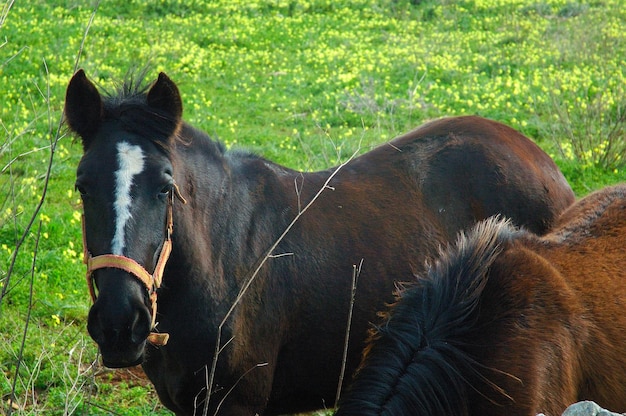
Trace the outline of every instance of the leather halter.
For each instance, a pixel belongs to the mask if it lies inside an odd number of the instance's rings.
[[[156,346],[162,346],[168,344],[169,334],[155,332],[157,307],[157,290],[161,284],[164,270],[172,249],[173,217],[172,211],[174,195],[185,205],[186,202],[175,183],[168,197],[168,202],[166,224],[166,234],[156,265],[152,274],[134,260],[128,257],[112,254],[107,254],[92,256],[87,247],[84,213],[82,217],[83,253],[84,262],[87,266],[86,279],[92,301],[95,303],[97,297],[94,285],[93,271],[104,268],[113,268],[120,269],[132,275],[147,289],[151,306],[151,332],[146,340]]]

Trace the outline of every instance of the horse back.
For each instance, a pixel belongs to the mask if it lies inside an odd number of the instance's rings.
[[[518,226],[522,226],[538,234],[546,233],[562,212],[575,201],[574,194],[561,172],[550,157],[528,138],[506,125],[476,116],[467,116],[440,119],[429,123],[389,143],[387,147],[404,152],[407,161],[419,182],[425,203],[439,218],[447,232],[449,242],[454,239],[458,231],[479,220],[498,214],[504,214]],[[458,212],[460,206],[469,206],[464,212]]]

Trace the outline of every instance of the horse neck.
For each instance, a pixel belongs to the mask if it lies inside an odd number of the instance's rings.
[[[234,153],[224,153],[218,145],[207,137],[199,136],[195,130],[187,131],[196,134],[181,144],[175,162],[175,176],[183,195],[188,201],[186,205],[179,204],[175,209],[174,247],[171,261],[186,270],[191,279],[197,279],[211,291],[213,296],[224,298],[237,291],[251,270],[265,254],[284,227],[286,213],[290,211],[273,167],[280,168],[260,158]],[[180,284],[188,284],[187,280]]]

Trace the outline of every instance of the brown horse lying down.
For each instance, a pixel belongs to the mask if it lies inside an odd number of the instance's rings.
[[[552,232],[542,237],[514,228],[507,220],[487,219],[466,235],[461,234],[455,246],[445,250],[418,281],[401,289],[397,301],[385,316],[385,322],[373,332],[362,365],[348,394],[343,398],[336,416],[357,415],[516,415],[533,416],[540,412],[559,416],[568,405],[580,400],[594,400],[604,408],[626,412],[626,184],[595,192],[574,205],[563,214]]]

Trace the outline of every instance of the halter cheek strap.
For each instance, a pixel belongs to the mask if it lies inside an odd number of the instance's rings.
[[[151,307],[151,332],[146,340],[156,346],[162,346],[167,344],[169,338],[169,334],[155,332],[156,324],[157,302],[157,290],[161,284],[164,270],[172,249],[173,217],[172,212],[174,194],[185,205],[186,201],[182,196],[177,186],[175,184],[168,199],[166,226],[166,235],[153,273],[151,274],[142,266],[131,258],[119,255],[107,254],[96,256],[92,256],[87,247],[84,216],[83,214],[82,226],[84,257],[84,262],[87,266],[86,280],[92,300],[95,304],[97,297],[94,285],[93,271],[104,268],[113,268],[120,269],[134,276],[148,291]]]

